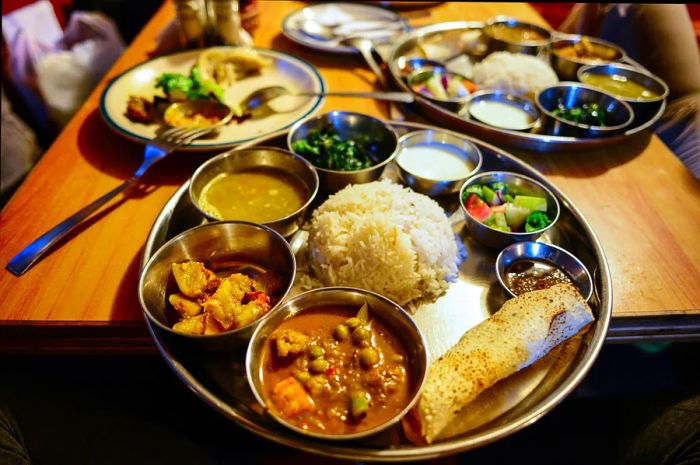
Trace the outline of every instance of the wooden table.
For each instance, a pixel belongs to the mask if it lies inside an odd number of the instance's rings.
[[[698,337],[700,328],[700,185],[658,138],[647,139],[596,153],[546,155],[533,153],[517,154],[547,175],[578,206],[600,238],[609,261],[613,279],[614,307],[610,340]],[[0,271],[0,352],[135,352],[152,350],[136,295],[141,247],[156,216],[169,197],[207,156],[181,153],[168,158],[146,175],[144,187],[128,197],[115,200],[23,276],[17,278],[4,269]],[[107,83],[125,69],[149,58],[157,46],[158,37],[174,17],[173,5],[165,3],[103,79],[0,214],[0,261],[4,264],[34,238],[130,176],[141,161],[143,147],[111,132],[98,114],[98,98]],[[306,4],[302,2],[259,2],[260,24],[253,37],[256,45],[294,53],[316,65],[331,89],[366,91],[374,87],[374,77],[359,58],[329,55],[297,46],[282,35],[279,28],[284,16]],[[500,13],[535,23],[546,24],[527,4],[445,3],[426,10],[401,12],[415,26],[457,19],[482,21]],[[323,109],[358,111],[386,118],[386,105],[363,99],[328,98]]]

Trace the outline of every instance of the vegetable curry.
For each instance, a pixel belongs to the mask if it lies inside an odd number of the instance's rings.
[[[371,317],[366,303],[355,316],[355,308],[344,306],[328,306],[309,309],[284,321],[271,335],[263,350],[261,369],[267,404],[272,414],[299,428],[315,433],[334,435],[360,433],[385,423],[404,409],[410,401],[411,375],[405,347],[380,320]]]

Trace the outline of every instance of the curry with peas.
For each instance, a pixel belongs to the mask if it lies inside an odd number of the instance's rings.
[[[405,408],[410,401],[411,375],[406,350],[401,341],[377,318],[372,318],[366,304],[357,312],[356,308],[345,306],[327,306],[309,309],[282,322],[269,337],[262,354],[262,381],[265,388],[266,402],[272,414],[299,428],[316,433],[335,435],[359,433],[383,424]]]

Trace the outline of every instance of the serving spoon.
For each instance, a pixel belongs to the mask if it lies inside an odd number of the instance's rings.
[[[261,108],[274,99],[287,95],[294,96],[328,96],[351,97],[363,97],[387,101],[407,103],[411,103],[415,100],[412,94],[405,92],[293,92],[286,88],[281,86],[269,86],[257,90],[252,93],[241,101],[241,107],[246,110],[251,112]]]

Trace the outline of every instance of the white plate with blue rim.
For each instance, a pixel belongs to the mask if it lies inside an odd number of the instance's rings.
[[[356,49],[339,44],[340,38],[325,40],[305,32],[304,22],[311,21],[329,27],[338,26],[337,32],[342,36],[349,35],[371,39],[376,44],[389,43],[401,34],[411,29],[406,20],[392,11],[380,7],[353,3],[323,3],[305,7],[291,13],[283,20],[282,31],[287,38],[299,44],[318,50],[327,52],[348,54],[357,53]],[[367,22],[386,22],[389,27],[362,31],[364,25],[366,29]]]
[[[191,69],[204,49],[180,52],[155,58],[130,68],[112,80],[102,93],[100,104],[100,111],[104,120],[113,130],[127,138],[139,142],[146,143],[155,138],[158,131],[164,127],[162,123],[144,124],[130,120],[125,113],[130,95],[151,99],[155,96],[164,96],[162,90],[155,87],[156,79],[165,72],[189,75]],[[252,48],[262,56],[269,59],[271,64],[263,68],[259,74],[241,79],[224,88],[224,100],[233,106],[254,91],[263,87],[278,85],[283,86],[294,92],[324,92],[326,87],[321,75],[313,65],[297,57],[281,52],[260,48]],[[230,148],[239,144],[256,139],[289,127],[299,120],[311,116],[321,108],[324,97],[309,97],[300,105],[295,106],[293,110],[257,118],[244,119],[231,122],[209,138],[203,138],[196,141],[180,150],[216,150]],[[215,47],[228,50],[233,47]]]

